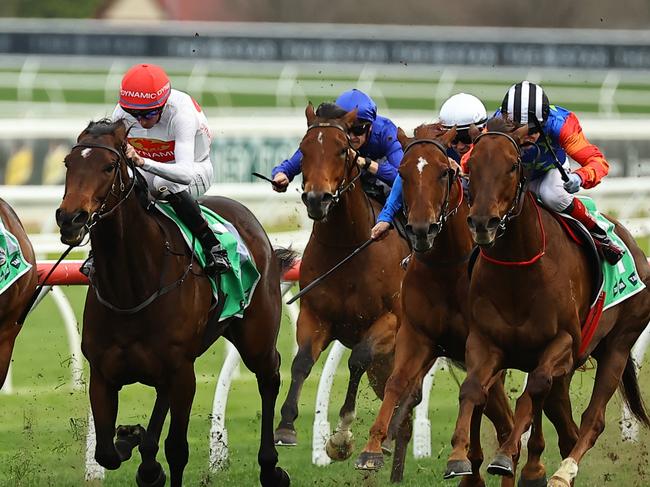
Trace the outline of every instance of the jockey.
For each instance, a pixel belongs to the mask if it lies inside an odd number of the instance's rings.
[[[374,101],[366,94],[356,89],[352,89],[341,94],[335,101],[335,105],[348,112],[354,109],[358,110],[356,123],[349,129],[350,144],[359,155],[357,163],[363,172],[361,179],[366,192],[384,201],[397,175],[397,171],[403,154],[402,148],[397,138],[397,128],[393,122],[387,118],[377,115],[377,107]],[[272,171],[273,185],[274,190],[278,192],[285,192],[291,180],[301,172],[302,153],[298,149],[291,157],[274,167]]]
[[[202,215],[196,198],[204,194],[212,183],[213,167],[210,158],[210,134],[206,118],[200,107],[188,94],[171,88],[169,77],[161,67],[151,64],[137,64],[129,69],[122,79],[119,101],[112,115],[112,120],[124,119],[130,128],[126,153],[147,181],[150,193],[157,199],[165,199],[170,203],[177,215],[203,247],[206,257],[205,273],[213,277],[232,268],[227,255]]]
[[[447,152],[448,157],[459,163],[464,155],[470,151],[472,143],[469,133],[469,127],[473,125],[482,130],[487,122],[487,111],[482,102],[475,96],[464,93],[457,93],[444,102],[440,110],[439,121],[446,130],[456,127],[457,135]],[[381,240],[387,235],[394,222],[396,216],[403,206],[402,183],[402,178],[398,174],[390,194],[371,232],[371,237],[376,240]]]
[[[601,151],[587,140],[575,114],[564,108],[549,104],[549,100],[541,87],[528,81],[523,81],[512,86],[505,95],[500,109],[494,115],[507,114],[518,126],[529,124],[529,134],[524,140],[522,151],[522,162],[530,171],[528,189],[541,199],[543,204],[554,211],[567,214],[579,221],[588,229],[608,262],[614,264],[622,258],[623,250],[612,242],[593,217],[588,212],[582,202],[572,195],[582,187],[586,189],[594,187],[608,174],[609,166]],[[554,157],[541,137],[546,137],[568,175],[568,181],[563,182],[559,171],[554,164]],[[535,113],[544,131],[544,135],[540,134],[528,113]],[[580,164],[580,168],[571,172],[567,155]]]

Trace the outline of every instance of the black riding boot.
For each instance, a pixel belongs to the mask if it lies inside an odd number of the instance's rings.
[[[166,199],[171,205],[182,222],[188,227],[191,232],[199,241],[205,251],[206,263],[204,270],[208,276],[214,277],[231,269],[231,265],[228,259],[226,250],[221,245],[201,213],[200,208],[196,200],[186,191],[181,192],[169,195]]]

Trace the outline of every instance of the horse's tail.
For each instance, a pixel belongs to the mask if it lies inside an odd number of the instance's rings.
[[[638,421],[650,429],[650,419],[647,412],[645,403],[641,395],[637,378],[635,365],[631,356],[629,355],[619,388],[624,401],[629,410]]]
[[[299,254],[295,251],[290,248],[279,247],[274,249],[274,253],[280,265],[281,272],[282,276],[288,270],[294,266],[299,259]]]

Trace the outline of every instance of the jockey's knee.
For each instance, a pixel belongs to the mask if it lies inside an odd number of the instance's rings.
[[[571,203],[574,197],[562,188],[558,188],[554,186],[548,187],[541,186],[539,189],[538,195],[544,206],[555,212],[561,212],[567,208]]]

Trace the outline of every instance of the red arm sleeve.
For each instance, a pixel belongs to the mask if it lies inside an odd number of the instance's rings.
[[[461,163],[460,163],[463,174],[469,174],[468,163],[468,161],[471,155],[473,148],[473,144],[470,149],[461,157]]]
[[[581,177],[583,182],[582,186],[587,189],[596,186],[609,171],[609,165],[599,148],[592,144],[586,139],[576,115],[570,113],[560,132],[559,140],[560,144],[569,156],[581,165],[582,167],[575,171]]]

